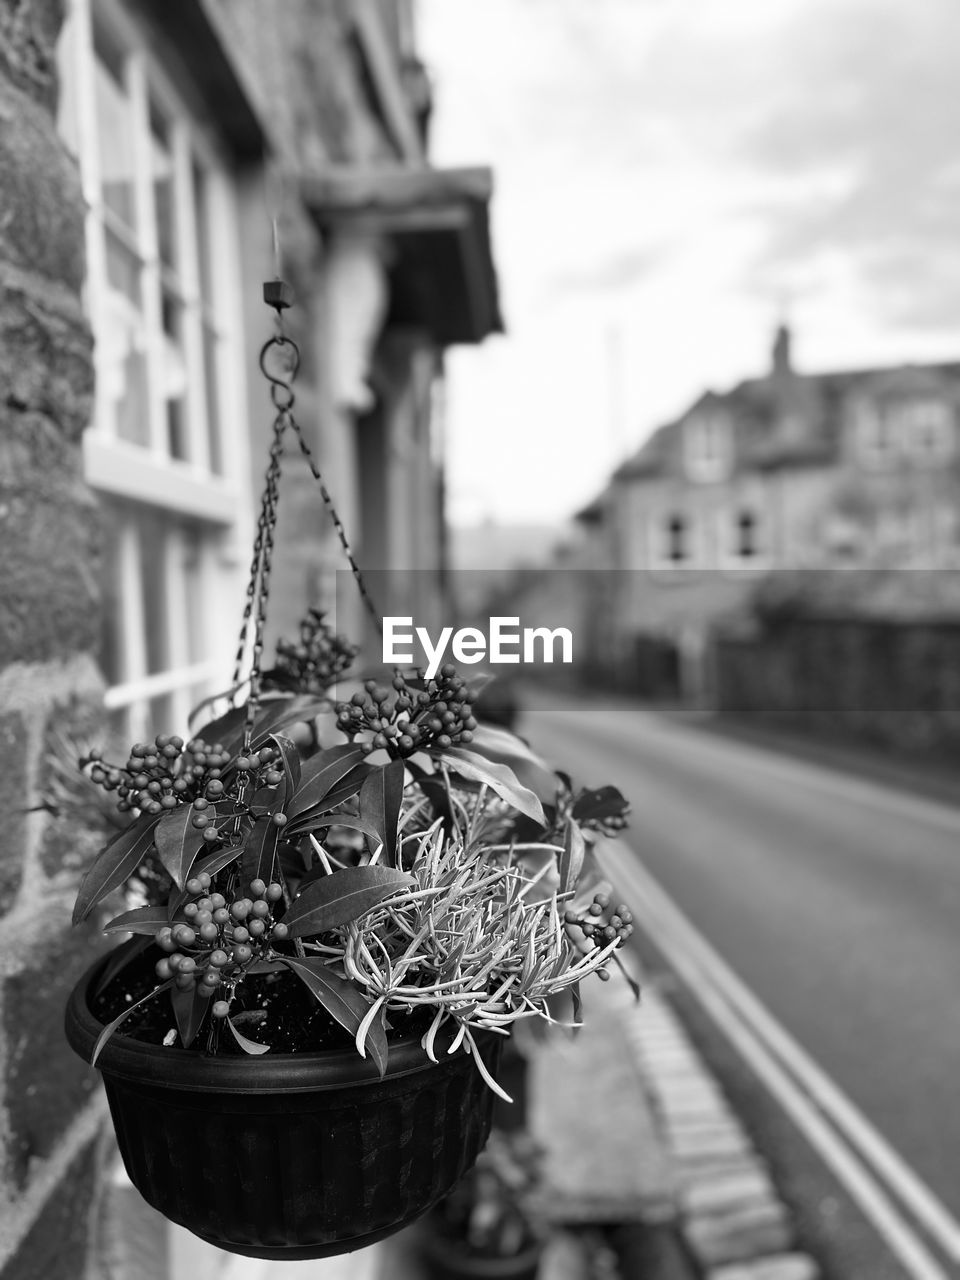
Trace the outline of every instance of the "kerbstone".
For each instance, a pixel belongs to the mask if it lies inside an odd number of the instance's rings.
[[[763,1256],[788,1251],[792,1242],[792,1229],[785,1209],[780,1203],[765,1201],[756,1205],[735,1210],[725,1214],[699,1216],[686,1220],[684,1231],[688,1244],[702,1265],[706,1267],[715,1267],[723,1264],[757,1259]]]
[[[708,1280],[818,1280],[820,1273],[819,1269],[811,1259],[804,1254],[792,1253],[765,1258],[751,1263],[721,1267],[709,1273]]]

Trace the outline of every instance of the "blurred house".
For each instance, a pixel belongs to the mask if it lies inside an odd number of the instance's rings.
[[[630,687],[648,693],[697,699],[706,696],[709,679],[709,635],[718,622],[736,616],[760,577],[785,568],[947,568],[960,564],[960,363],[885,368],[826,374],[800,374],[793,368],[789,330],[777,330],[769,373],[743,382],[725,394],[706,392],[677,420],[662,427],[616,471],[604,492],[580,513],[584,562],[608,566],[617,579],[602,626],[606,648],[597,661]]]
[[[63,0],[49,5],[0,0],[0,523],[0,891],[0,1164],[0,1270],[5,1280],[71,1280],[80,1275],[230,1280],[240,1263],[167,1226],[114,1171],[116,1153],[96,1078],[63,1041],[63,1007],[72,984],[105,944],[95,920],[70,929],[71,902],[102,837],[49,799],[55,746],[67,767],[82,741],[104,742],[108,712],[127,741],[161,730],[183,732],[190,705],[229,683],[274,412],[257,358],[275,320],[261,298],[261,282],[276,275],[271,220],[277,218],[282,269],[298,300],[286,323],[303,350],[295,408],[363,565],[385,573],[385,588],[424,594],[410,603],[423,616],[442,590],[442,357],[450,344],[478,342],[500,324],[488,225],[491,179],[487,169],[436,171],[427,162],[429,82],[415,52],[409,0]],[[272,634],[290,633],[308,604],[332,599],[331,576],[343,563],[315,484],[292,440],[287,455],[271,597]]]
[[[363,567],[378,570],[379,592],[397,591],[423,617],[435,616],[443,581],[441,354],[450,344],[478,342],[500,324],[487,214],[492,178],[486,169],[437,171],[427,163],[430,84],[415,52],[411,1],[337,0],[189,0],[175,4],[72,0],[56,52],[61,77],[58,130],[79,167],[87,209],[85,298],[95,341],[96,409],[83,441],[85,472],[108,522],[103,580],[106,609],[99,657],[110,688],[106,697],[134,738],[149,724],[183,725],[188,707],[228,682],[273,414],[256,358],[274,323],[261,298],[261,282],[280,272],[293,284],[297,302],[286,323],[303,350],[296,409]],[[306,462],[291,439],[287,450],[268,643],[293,632],[308,603],[342,604],[344,630],[363,625],[354,595],[345,585],[335,601],[334,574],[346,566]]]

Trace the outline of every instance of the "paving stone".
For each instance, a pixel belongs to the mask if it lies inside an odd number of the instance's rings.
[[[804,1254],[790,1253],[762,1259],[749,1263],[724,1266],[709,1272],[706,1280],[819,1280],[820,1272],[815,1263]]]
[[[691,1159],[674,1156],[674,1164],[679,1182],[685,1187],[694,1181],[742,1174],[753,1171],[760,1167],[758,1157],[752,1152],[745,1152],[739,1155],[711,1156],[702,1156]]]
[[[759,1169],[749,1169],[744,1171],[711,1178],[695,1179],[686,1184],[681,1194],[682,1206],[693,1216],[729,1211],[758,1200],[775,1200],[776,1194],[769,1175]]]
[[[684,1226],[684,1233],[688,1243],[701,1265],[707,1268],[729,1263],[751,1261],[767,1255],[788,1251],[792,1243],[793,1232],[785,1207],[778,1202],[767,1201],[724,1214],[698,1216],[688,1220]]]
[[[726,1127],[720,1129],[704,1126],[673,1135],[671,1142],[673,1153],[679,1159],[695,1160],[704,1157],[726,1157],[752,1151],[752,1145],[741,1129]]]

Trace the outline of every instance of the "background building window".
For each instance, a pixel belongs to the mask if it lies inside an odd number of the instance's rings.
[[[908,450],[918,460],[940,461],[953,455],[955,442],[955,427],[953,413],[950,405],[933,397],[908,403],[899,410],[901,435]]]
[[[759,552],[758,537],[758,522],[754,512],[742,510],[737,513],[735,528],[735,553],[738,559],[751,560],[757,557]]]
[[[61,80],[59,128],[78,164],[88,209],[85,299],[95,337],[97,389],[94,421],[83,438],[86,477],[101,499],[108,535],[103,567],[104,621],[100,659],[109,686],[105,702],[130,737],[142,737],[148,723],[182,733],[188,710],[203,696],[225,686],[239,617],[234,618],[243,569],[235,550],[248,542],[252,518],[245,408],[234,388],[241,382],[242,336],[237,330],[239,274],[234,180],[204,121],[198,119],[170,83],[134,18],[109,0],[71,0],[58,51]]]
[[[732,457],[732,446],[729,422],[724,415],[714,412],[695,416],[685,423],[683,436],[685,468],[690,479],[701,482],[710,482],[723,479],[730,473]]]
[[[687,514],[674,511],[655,517],[651,530],[652,568],[687,568],[692,564],[694,548],[692,522]]]

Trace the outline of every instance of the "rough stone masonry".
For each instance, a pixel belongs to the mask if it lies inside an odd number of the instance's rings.
[[[92,1074],[68,1049],[62,1034],[63,1005],[70,987],[100,945],[92,932],[70,929],[71,902],[80,870],[89,855],[89,837],[34,806],[43,798],[47,753],[55,735],[81,735],[100,723],[103,688],[92,656],[99,630],[97,582],[98,530],[96,507],[81,478],[80,436],[90,417],[93,390],[92,343],[79,296],[84,272],[83,206],[76,167],[55,133],[55,44],[63,17],[60,0],[0,0],[0,592],[0,1009],[0,1278],[62,1280],[82,1275],[96,1190],[103,1117]]]

